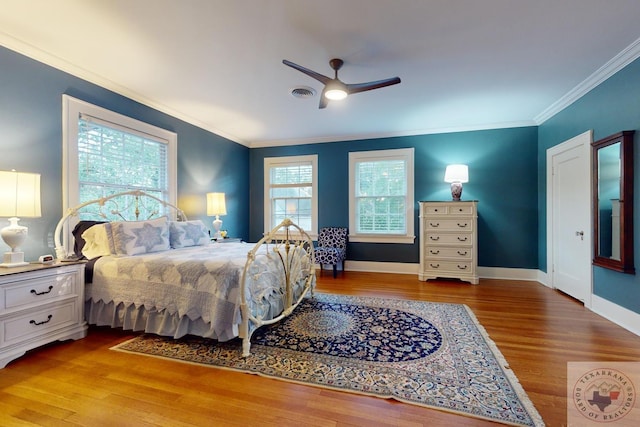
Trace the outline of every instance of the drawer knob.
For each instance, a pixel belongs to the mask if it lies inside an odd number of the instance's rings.
[[[435,223],[435,224],[430,222],[430,226],[435,228],[439,227],[439,223]]]
[[[434,255],[436,255],[440,253],[440,251],[438,250],[430,250],[430,253]]]
[[[457,267],[462,270],[468,269],[467,268],[467,266],[466,265],[460,266],[462,265],[457,265]]]
[[[37,296],[42,295],[44,295],[49,293],[52,291],[53,287],[54,286],[50,285],[47,291],[39,292],[38,292],[34,289],[33,289],[29,292]]]
[[[46,320],[39,322],[38,322],[34,320],[30,320],[30,322],[29,323],[37,326],[40,325],[48,323],[52,318],[52,316],[53,315],[49,314]]]
[[[431,268],[439,268],[439,264],[430,264]]]
[[[467,241],[467,237],[458,237],[458,240],[462,242]]]
[[[430,239],[434,241],[438,241],[440,237],[438,236],[430,236]]]
[[[466,223],[458,223],[458,225],[457,223],[458,227],[463,228],[467,227],[468,224]]]
[[[463,256],[467,255],[468,252],[466,251],[457,251],[458,255]]]

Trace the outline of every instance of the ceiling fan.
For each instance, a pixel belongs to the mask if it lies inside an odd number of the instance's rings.
[[[400,77],[395,77],[371,82],[352,84],[346,84],[338,79],[338,71],[343,65],[345,61],[335,58],[329,61],[330,66],[335,72],[335,77],[331,78],[318,73],[287,60],[283,60],[283,64],[293,68],[319,81],[325,85],[320,98],[319,109],[326,108],[329,100],[340,100],[345,98],[349,95],[401,83]]]

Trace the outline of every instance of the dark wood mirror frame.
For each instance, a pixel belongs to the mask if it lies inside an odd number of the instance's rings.
[[[592,159],[593,193],[592,200],[593,206],[594,252],[593,265],[629,274],[635,274],[634,262],[633,231],[633,183],[634,179],[633,162],[634,131],[623,131],[592,143]],[[600,168],[600,161],[603,156],[598,152],[607,147],[611,147],[619,143],[620,176],[619,181],[619,199],[614,199],[619,206],[619,230],[615,230],[617,221],[611,220],[614,229],[605,234],[606,230],[601,226],[606,219],[601,213],[600,191],[601,187],[600,176],[603,172]],[[606,252],[603,245],[604,241],[603,236],[607,236],[611,247]]]

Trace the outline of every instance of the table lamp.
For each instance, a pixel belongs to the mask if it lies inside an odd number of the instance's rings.
[[[216,218],[213,222],[213,227],[214,231],[213,238],[217,239],[221,238],[220,231],[222,225],[222,221],[218,216],[227,214],[226,209],[225,197],[225,193],[207,193],[207,216],[215,216]]]
[[[33,218],[41,216],[40,178],[40,174],[24,173],[13,171],[0,171],[0,217],[8,217],[10,224],[0,230],[0,234],[5,243],[10,247],[11,251],[5,253],[0,267],[10,268],[29,264],[24,259],[24,253],[18,250],[28,236],[28,228],[18,224],[19,217],[29,217]]]
[[[460,201],[461,196],[463,187],[462,184],[468,182],[468,166],[461,164],[454,164],[446,166],[444,181],[450,183],[451,183],[451,187],[452,199],[455,201]]]

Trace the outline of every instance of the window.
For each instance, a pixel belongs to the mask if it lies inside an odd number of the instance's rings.
[[[269,231],[279,224],[284,218],[289,218],[314,238],[317,234],[317,154],[307,156],[298,156],[271,158],[264,158],[264,181],[265,185],[264,192],[265,196],[264,219],[265,232]]]
[[[415,238],[414,233],[414,202],[413,198],[414,166],[414,149],[400,149],[349,153],[349,163],[350,197],[349,212],[350,242],[413,243]]]
[[[63,95],[63,208],[66,210],[81,203],[124,191],[141,190],[175,205],[177,198],[177,138],[176,134],[65,95]],[[93,216],[79,219],[97,219]]]

